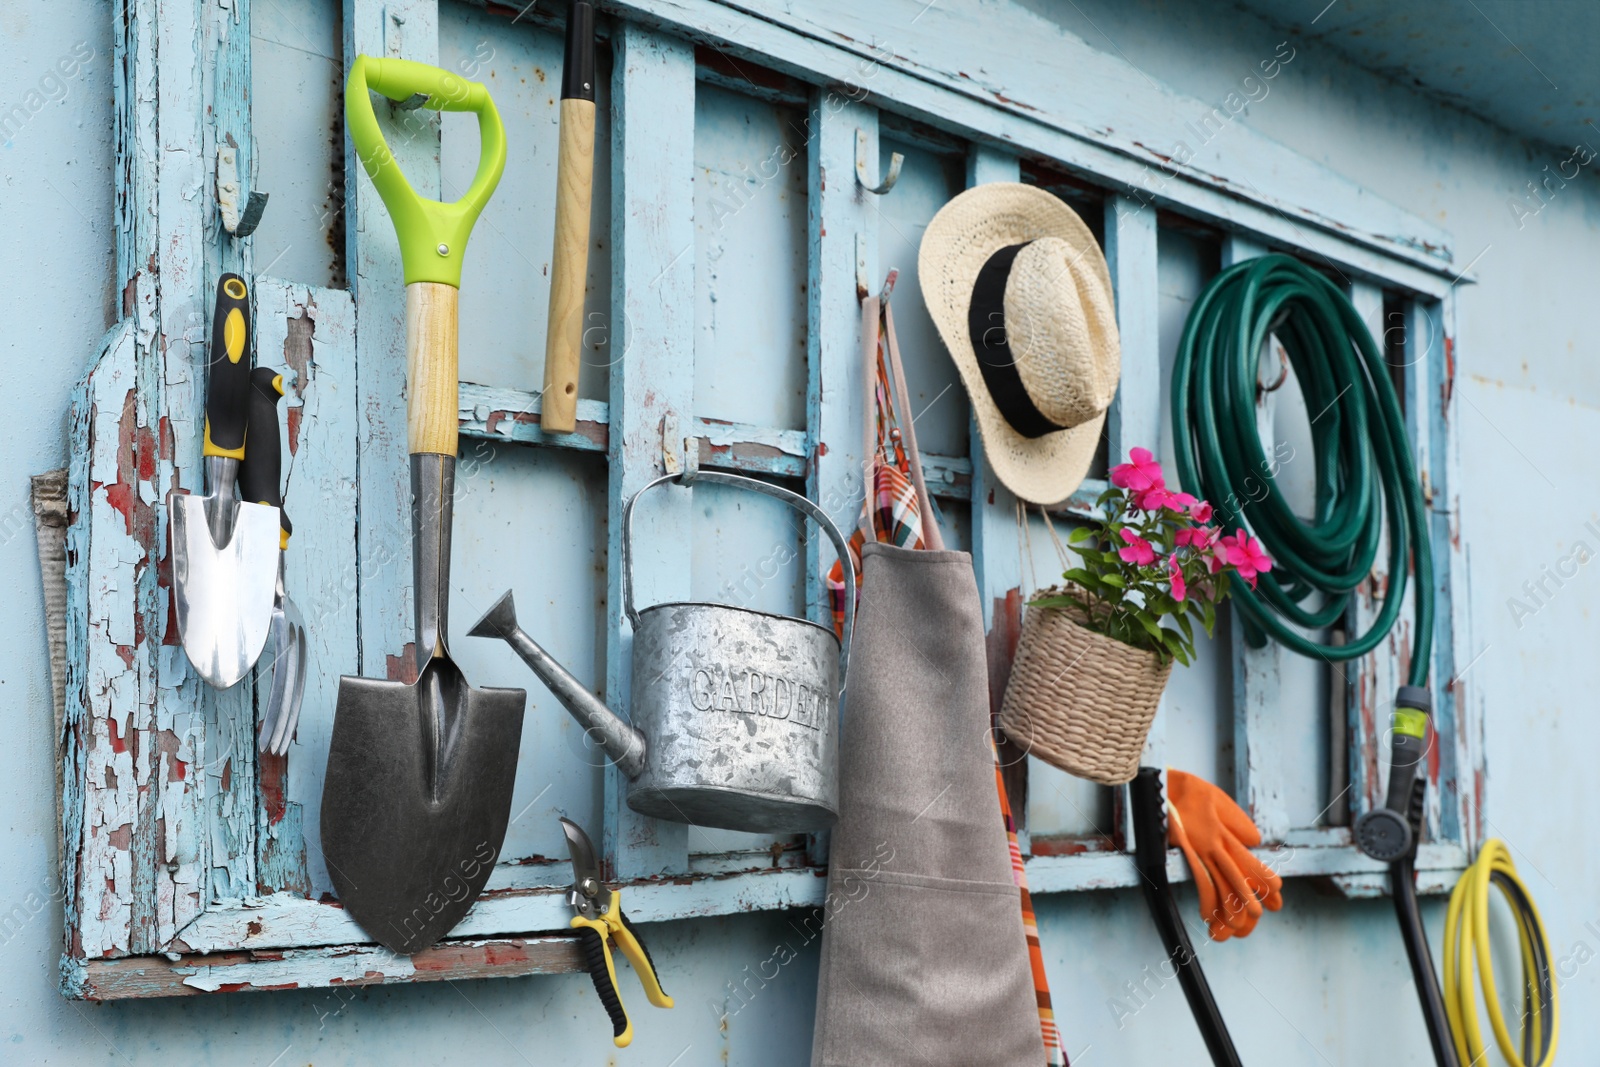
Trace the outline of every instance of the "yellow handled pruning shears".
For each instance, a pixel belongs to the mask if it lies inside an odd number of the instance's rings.
[[[600,1000],[608,1012],[614,1027],[614,1044],[618,1047],[627,1047],[632,1041],[632,1026],[617,992],[615,967],[610,944],[615,940],[638,975],[650,1003],[661,1008],[672,1008],[675,1002],[662,990],[650,953],[621,909],[620,890],[609,890],[601,881],[598,862],[591,840],[582,828],[562,817],[574,871],[574,880],[567,898],[575,913],[569,925],[578,931],[587,967]]]

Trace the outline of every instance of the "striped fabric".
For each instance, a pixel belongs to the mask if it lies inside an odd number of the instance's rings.
[[[911,474],[910,460],[903,446],[894,403],[890,393],[890,379],[886,363],[887,333],[880,325],[877,346],[877,363],[875,393],[877,444],[873,462],[871,499],[864,501],[858,525],[848,541],[850,562],[855,572],[858,594],[861,580],[861,548],[869,540],[917,549],[924,547],[921,513]],[[826,579],[835,632],[842,638],[846,609],[845,598],[846,590],[841,561],[836,560]]]
[[[1047,1067],[1064,1067],[1068,1064],[1054,1016],[1052,1002],[1044,967],[1037,923],[1027,882],[1015,824],[996,752],[995,773],[1001,811],[1011,858],[1014,880],[1020,891],[1023,919],[1034,983],[1045,1051]],[[991,752],[995,751],[991,736]]]

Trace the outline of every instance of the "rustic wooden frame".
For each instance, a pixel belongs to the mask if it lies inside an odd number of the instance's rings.
[[[1150,116],[1174,101],[1123,62],[1069,39],[1018,40],[1011,85],[963,68],[951,14],[904,0],[871,7],[830,0],[796,10],[754,0],[624,0],[604,6],[613,19],[613,317],[649,334],[656,358],[613,363],[609,403],[580,401],[576,434],[546,435],[533,394],[464,382],[460,429],[471,439],[603,453],[609,465],[609,596],[617,600],[617,513],[626,495],[694,449],[701,465],[798,479],[843,522],[854,518],[861,398],[853,395],[857,276],[877,276],[875,207],[852,178],[857,129],[876,142],[880,108],[971,144],[968,182],[1016,179],[1021,157],[1046,160],[1106,189],[1106,248],[1117,289],[1126,371],[1108,426],[1112,455],[1156,438],[1163,411],[1155,324],[1157,208],[1226,232],[1229,258],[1283,248],[1338,267],[1363,310],[1381,309],[1383,291],[1405,295],[1412,337],[1429,339],[1405,372],[1408,419],[1434,512],[1440,619],[1434,666],[1441,745],[1431,767],[1430,839],[1418,859],[1424,891],[1448,885],[1478,840],[1484,776],[1480,717],[1456,672],[1468,656],[1453,379],[1455,273],[1447,234],[1242,127],[1227,147],[1178,163],[1161,154]],[[300,808],[286,799],[283,765],[255,756],[250,686],[217,695],[196,683],[173,639],[166,597],[164,496],[198,479],[201,350],[208,297],[221,270],[252,271],[250,244],[222,233],[211,193],[218,140],[237,141],[240,174],[251,173],[249,1],[129,0],[115,16],[118,267],[123,313],[74,397],[63,863],[66,915],[62,986],[67,995],[97,999],[572,970],[577,964],[565,927],[561,863],[508,867],[448,943],[410,960],[373,947],[335,904],[306,899]],[[324,500],[323,516],[301,521],[293,568],[335,591],[314,638],[329,661],[388,676],[410,636],[406,584],[367,575],[374,561],[407,573],[401,406],[399,255],[375,191],[348,158],[349,292],[257,279],[258,345],[296,348],[308,369],[292,402],[310,450],[299,469]],[[692,414],[693,302],[689,158],[698,50],[792,78],[809,107],[809,392],[804,432],[712,421]],[[759,869],[688,852],[683,829],[632,814],[614,769],[607,778],[603,850],[609,871],[630,884],[630,912],[643,921],[820,904],[822,844],[814,841],[809,866]],[[1237,711],[1241,797],[1277,845],[1272,860],[1285,875],[1324,876],[1351,895],[1380,892],[1382,869],[1353,850],[1347,829],[1290,828],[1276,806],[1270,755],[1271,655],[1240,654]],[[988,625],[1013,634],[1022,578],[1009,494],[992,482],[974,433],[970,456],[926,456],[931,491],[972,505],[972,539]],[[1349,705],[1352,798],[1357,812],[1380,798],[1383,710],[1411,637],[1403,628],[1358,670]],[[345,50],[436,61],[438,0],[344,0]],[[1027,860],[1035,894],[1135,884],[1129,856],[1092,842]],[[682,538],[661,536],[638,562],[643,597],[683,595]],[[424,124],[390,145],[422,194],[438,194],[437,130]],[[614,620],[606,631],[607,692],[626,707],[630,635]],[[824,548],[807,557],[809,611],[820,617]],[[655,520],[667,534],[687,524],[686,503],[662,502]],[[334,677],[319,677],[306,696],[331,706]],[[853,31],[870,23],[898,27],[894,43]],[[1087,511],[1098,486],[1087,485],[1068,508]],[[1160,717],[1148,755],[1163,756]]]

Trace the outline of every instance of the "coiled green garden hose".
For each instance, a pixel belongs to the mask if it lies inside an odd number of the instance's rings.
[[[1342,292],[1318,272],[1285,255],[1248,259],[1223,271],[1205,288],[1188,317],[1174,363],[1171,400],[1176,460],[1182,486],[1220,508],[1219,524],[1232,529],[1240,517],[1276,563],[1254,589],[1234,583],[1230,595],[1246,620],[1246,637],[1256,643],[1263,633],[1300,654],[1332,661],[1361,657],[1382,642],[1398,618],[1410,569],[1417,581],[1410,683],[1398,692],[1391,741],[1394,756],[1386,805],[1363,814],[1353,834],[1363,853],[1388,863],[1395,907],[1438,1067],[1458,1067],[1459,1060],[1418,907],[1413,870],[1427,778],[1416,775],[1426,751],[1431,704],[1427,689],[1434,616],[1433,568],[1426,513],[1402,414],[1384,361],[1365,323]],[[1278,464],[1264,453],[1256,421],[1259,364],[1269,336],[1277,337],[1295,374],[1310,415],[1315,485],[1311,520],[1294,515],[1275,482]],[[1386,527],[1389,545],[1388,580],[1380,610],[1368,630],[1338,645],[1316,641],[1301,631],[1325,628],[1346,617],[1351,594],[1371,570]]]
[[[1240,513],[1276,563],[1254,590],[1235,582],[1230,598],[1256,627],[1295,652],[1332,661],[1357,658],[1376,648],[1393,626],[1401,609],[1410,563],[1417,579],[1410,685],[1425,686],[1431,657],[1434,608],[1433,570],[1421,491],[1400,408],[1383,359],[1367,327],[1344,294],[1326,278],[1293,258],[1277,254],[1246,260],[1223,271],[1205,288],[1188,317],[1173,367],[1171,403],[1177,467],[1182,487],[1214,503],[1226,525]],[[1314,515],[1310,522],[1293,514],[1275,482],[1277,463],[1267,456],[1256,428],[1258,365],[1269,334],[1281,341],[1311,413],[1315,490]],[[1352,592],[1373,567],[1385,521],[1389,532],[1388,583],[1378,616],[1367,631],[1339,645],[1317,642],[1300,631],[1322,629],[1344,618]]]

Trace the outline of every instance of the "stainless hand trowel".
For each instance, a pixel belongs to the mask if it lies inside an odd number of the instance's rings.
[[[245,453],[250,368],[248,291],[242,277],[229,273],[219,279],[210,344],[203,453],[207,495],[173,493],[168,500],[174,609],[182,645],[197,674],[213,687],[228,689],[247,675],[263,650],[270,628],[279,559],[278,508],[235,500],[234,491],[239,465]]]

